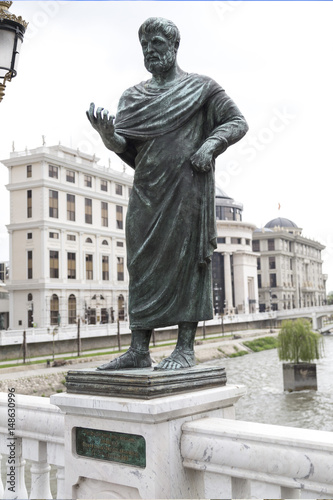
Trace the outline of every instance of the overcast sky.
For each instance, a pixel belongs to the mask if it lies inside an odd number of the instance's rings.
[[[324,272],[329,275],[328,291],[333,289],[332,158],[332,100],[333,2],[307,1],[238,1],[234,2],[184,1],[140,1],[15,1],[10,10],[30,22],[22,48],[17,77],[7,85],[6,94],[0,106],[0,159],[8,158],[14,141],[16,151],[39,147],[45,134],[47,145],[64,144],[101,157],[100,164],[107,165],[110,157],[112,167],[117,169],[122,167],[116,156],[106,150],[88,122],[85,113],[91,100],[115,113],[120,94],[127,88],[149,77],[143,65],[137,30],[146,17],[159,16],[173,20],[180,28],[181,38],[178,60],[182,69],[210,76],[220,83],[237,104],[249,123],[250,131],[242,141],[218,158],[216,172],[217,183],[230,196],[244,204],[243,219],[260,227],[276,216],[287,217],[303,229],[303,235],[318,240],[328,248],[323,252]],[[7,260],[9,255],[6,225],[9,221],[9,195],[4,186],[8,181],[8,170],[0,163],[0,260]]]

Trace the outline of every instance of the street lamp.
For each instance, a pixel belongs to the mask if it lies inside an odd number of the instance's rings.
[[[8,11],[13,2],[0,0],[0,80],[3,80],[0,84],[0,103],[5,95],[5,84],[17,75],[17,68],[20,50],[25,31],[28,25],[28,23],[23,20],[21,16],[18,17]]]

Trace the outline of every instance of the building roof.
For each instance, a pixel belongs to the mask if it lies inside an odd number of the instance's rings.
[[[225,193],[220,187],[216,185],[215,192],[216,199],[217,198],[222,198],[229,199],[231,200],[232,198]]]
[[[286,228],[298,228],[298,226],[292,221],[286,218],[284,218],[278,217],[280,218],[276,218],[268,222],[264,227],[267,228],[273,228],[277,227]]]

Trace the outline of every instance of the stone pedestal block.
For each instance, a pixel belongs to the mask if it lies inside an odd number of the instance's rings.
[[[317,385],[316,364],[312,363],[307,363],[302,363],[295,364],[291,363],[283,363],[283,374],[284,390],[291,392],[293,391],[308,390],[317,390]]]
[[[186,422],[207,417],[234,418],[234,404],[246,391],[242,386],[226,386],[224,381],[221,386],[197,388],[195,384],[187,382],[187,391],[168,393],[167,386],[164,393],[147,400],[147,386],[142,392],[143,396],[108,396],[100,394],[57,394],[51,397],[51,401],[65,413],[65,442],[66,498],[77,499],[136,498],[158,499],[173,498],[198,498],[192,471],[186,470],[183,466],[180,448],[181,431],[182,425]],[[160,387],[161,381],[159,371],[156,375],[157,380],[150,379],[154,376],[153,370],[146,378],[148,386]],[[98,381],[92,376],[95,385],[104,392],[107,380],[104,373]],[[174,372],[175,380],[184,377],[184,371]],[[145,385],[142,381],[146,376],[142,373],[140,385]],[[193,381],[195,369],[190,369]],[[127,370],[126,378],[132,376]],[[73,381],[72,373],[67,378]],[[112,373],[109,372],[111,386]],[[172,377],[170,372],[165,376]],[[180,385],[186,384],[185,379]],[[74,380],[78,378],[77,371]],[[115,376],[119,378],[120,371]]]

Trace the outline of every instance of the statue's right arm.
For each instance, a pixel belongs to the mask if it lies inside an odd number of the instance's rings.
[[[115,132],[114,121],[115,116],[109,115],[108,111],[101,107],[97,108],[95,115],[95,104],[91,102],[89,109],[86,113],[89,120],[93,128],[99,133],[104,144],[107,148],[115,153],[120,154],[125,153],[127,147],[127,143],[126,139]]]

